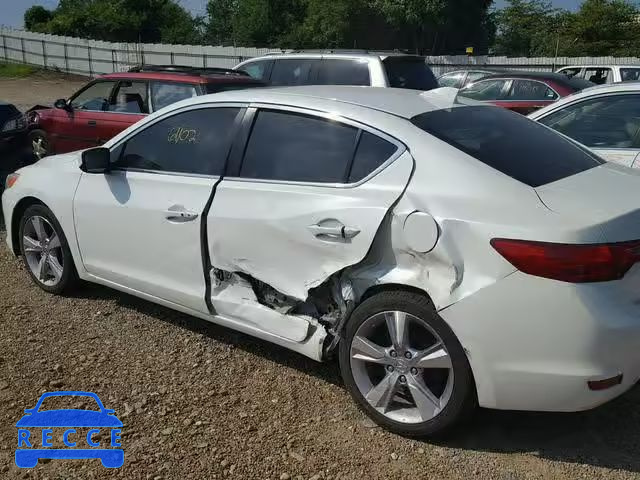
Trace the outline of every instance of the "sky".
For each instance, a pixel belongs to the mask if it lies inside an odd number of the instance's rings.
[[[50,9],[56,8],[57,0],[0,0],[0,24],[16,27],[23,27],[23,16],[25,11],[33,5],[42,5]],[[183,5],[193,12],[199,14],[204,12],[207,0],[179,0]],[[575,10],[582,0],[552,0],[553,4],[558,7]],[[505,0],[495,0],[498,9],[505,4]]]

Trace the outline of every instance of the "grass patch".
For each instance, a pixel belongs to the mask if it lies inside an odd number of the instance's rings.
[[[9,63],[0,63],[0,77],[18,78],[22,77],[26,77],[34,73],[37,69],[34,67],[28,65]]]

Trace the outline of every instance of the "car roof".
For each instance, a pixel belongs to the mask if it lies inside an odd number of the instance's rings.
[[[310,99],[326,101],[326,110],[330,111],[331,103],[337,103],[348,104],[376,110],[404,118],[409,119],[421,113],[450,107],[454,106],[457,89],[445,87],[432,90],[426,92],[406,89],[375,87],[347,86],[306,86],[266,88],[228,91],[191,98],[174,104],[176,108],[213,102],[267,103],[285,105],[305,108]]]
[[[487,67],[487,68],[480,66],[472,67],[453,70],[446,72],[441,75],[442,76],[455,73],[464,72],[486,72],[490,74],[502,74],[509,73],[509,71],[504,69],[494,68]]]
[[[263,56],[251,58],[241,63],[234,68],[254,61],[268,59],[305,58],[344,58],[367,59],[376,58],[382,60],[392,57],[397,58],[403,57],[410,58],[426,58],[419,55],[414,55],[401,52],[392,51],[386,52],[379,52],[359,50],[302,50],[304,51],[281,52],[270,53]]]
[[[245,75],[225,74],[220,74],[192,75],[180,73],[162,72],[120,72],[116,73],[106,74],[99,77],[100,79],[121,80],[151,80],[198,84],[221,83],[252,83],[250,84],[260,83],[259,81]]]

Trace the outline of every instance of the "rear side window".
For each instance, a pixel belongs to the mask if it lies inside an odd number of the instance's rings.
[[[520,101],[532,100],[537,101],[546,101],[558,99],[558,95],[550,88],[545,84],[541,82],[530,80],[521,80],[517,79],[513,81],[507,100]]]
[[[422,57],[405,57],[399,56],[397,57],[390,57],[384,60],[383,63],[387,76],[390,87],[420,90],[430,90],[439,87],[438,83],[432,71]]]
[[[550,183],[598,166],[604,162],[582,148],[563,137],[517,113],[498,107],[466,106],[427,112],[413,118],[412,123],[424,131],[429,133],[493,168],[531,187],[536,187]]]
[[[317,84],[322,85],[345,85],[370,86],[370,79],[368,62],[355,60],[341,59],[324,59],[318,63]]]
[[[589,81],[595,84],[613,83],[612,72],[610,68],[587,68],[585,71],[584,78]]]
[[[625,82],[628,81],[636,81],[640,80],[640,68],[623,68],[620,70],[621,76],[621,81]]]
[[[395,145],[371,133],[363,131],[361,135],[348,179],[348,183],[354,183],[363,179],[383,164],[396,152],[397,148]]]
[[[198,94],[196,86],[191,84],[153,82],[151,85],[151,96],[154,110],[158,110],[179,101],[197,96]]]
[[[309,83],[309,77],[312,64],[316,60],[300,58],[291,58],[289,59],[279,59],[275,61],[270,81],[270,84],[276,86],[282,86],[305,85]]]
[[[353,155],[358,129],[334,121],[288,112],[261,110],[257,115],[246,150],[240,173],[241,177],[258,179],[324,183],[343,183],[348,168]]]
[[[144,82],[121,81],[118,85],[110,102],[108,110],[112,112],[139,114],[149,114],[149,109],[148,95],[147,88],[148,84]]]
[[[115,163],[114,167],[128,169],[139,169],[168,172],[220,176],[223,172],[234,129],[235,121],[240,109],[236,108],[208,108],[179,113],[146,127],[127,141],[120,157]]]

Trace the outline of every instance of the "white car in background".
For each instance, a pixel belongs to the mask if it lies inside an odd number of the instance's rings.
[[[501,409],[571,411],[593,408],[627,391],[640,377],[640,173],[602,161],[581,145],[511,111],[493,106],[455,105],[450,90],[422,92],[394,89],[347,87],[300,87],[226,92],[182,101],[149,116],[99,148],[46,158],[9,176],[2,200],[9,249],[23,257],[27,272],[41,289],[56,294],[70,290],[78,278],[102,284],[260,338],[321,361],[338,355],[344,383],[359,406],[379,424],[403,435],[420,436],[442,432],[476,406]]]
[[[612,85],[603,85],[586,89],[576,94],[566,97],[547,107],[530,114],[529,118],[556,130],[583,144],[608,161],[636,168],[640,167],[640,83],[634,82]]]
[[[596,84],[608,84],[620,82],[635,81],[640,80],[640,65],[617,65],[613,66],[591,65],[583,66],[568,66],[557,70],[557,73],[561,73],[570,77],[583,78]]]

